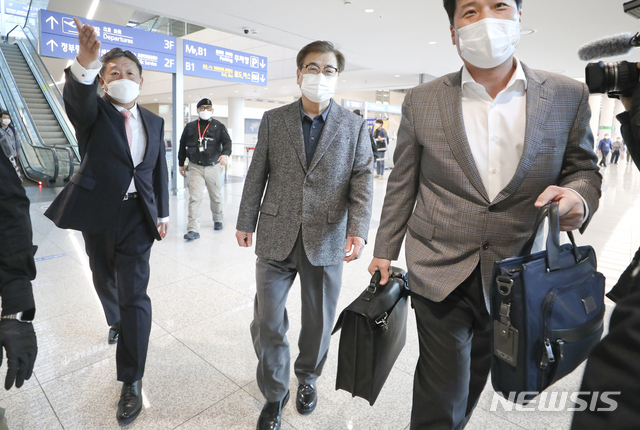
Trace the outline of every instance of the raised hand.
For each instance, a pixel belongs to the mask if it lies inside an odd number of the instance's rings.
[[[86,24],[83,25],[80,19],[75,16],[73,19],[78,31],[78,35],[79,49],[77,57],[79,63],[85,68],[89,68],[88,66],[93,62],[99,59],[101,43],[93,26]]]

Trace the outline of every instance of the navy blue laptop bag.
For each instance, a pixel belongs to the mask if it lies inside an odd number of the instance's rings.
[[[572,234],[568,233],[571,243],[559,246],[559,227],[558,202],[543,208],[545,217],[549,218],[549,231],[546,250],[522,257],[512,258],[495,263],[491,291],[491,312],[493,327],[492,345],[493,353],[491,376],[493,388],[502,396],[514,402],[527,404],[539,393],[578,367],[587,357],[590,351],[600,340],[603,330],[605,277],[597,271],[595,251],[589,246],[577,247]],[[528,243],[533,244],[537,229]]]

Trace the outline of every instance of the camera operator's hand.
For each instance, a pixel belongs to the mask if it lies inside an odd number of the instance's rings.
[[[12,387],[15,381],[16,388],[20,388],[26,380],[30,379],[33,369],[37,354],[37,341],[34,329],[32,323],[19,321],[12,319],[0,319],[0,367],[2,364],[2,347],[6,350],[8,368],[5,383],[5,389],[8,390]]]

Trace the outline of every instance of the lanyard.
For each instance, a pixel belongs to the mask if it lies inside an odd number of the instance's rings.
[[[198,119],[198,129],[199,141],[201,144],[204,137],[204,136],[211,123],[211,121],[208,123],[204,131],[204,132],[201,133],[200,130],[200,122]]]

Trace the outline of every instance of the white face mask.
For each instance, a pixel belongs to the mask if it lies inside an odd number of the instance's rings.
[[[337,81],[337,75],[332,77],[328,77],[321,73],[317,74],[319,75],[307,74],[303,75],[301,87],[302,93],[311,101],[315,103],[322,103],[332,98],[335,93]]]
[[[212,116],[213,112],[211,111],[205,110],[203,111],[199,111],[198,114],[200,119],[205,120],[209,120]]]
[[[520,40],[520,25],[519,21],[490,18],[484,19],[456,30],[458,34],[458,50],[462,58],[474,66],[484,69],[488,69],[496,67],[508,60],[513,54]]]
[[[11,119],[2,119],[2,122],[3,124],[8,126],[11,122]]]
[[[127,104],[137,99],[140,93],[140,84],[128,79],[118,79],[107,84],[107,94],[116,101],[125,104]]]

